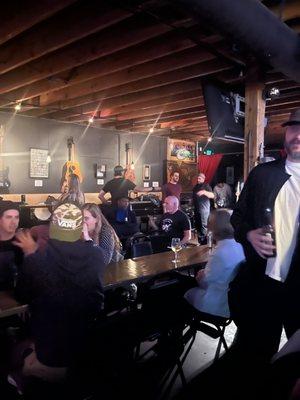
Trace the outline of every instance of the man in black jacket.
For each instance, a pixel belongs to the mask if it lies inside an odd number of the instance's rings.
[[[243,246],[247,261],[247,265],[232,284],[229,299],[232,314],[239,328],[238,343],[250,355],[255,355],[267,360],[277,351],[283,326],[289,338],[300,326],[300,301],[299,218],[300,196],[300,108],[290,115],[290,119],[282,125],[286,127],[285,140],[285,147],[287,154],[287,158],[259,165],[251,171],[232,216],[231,222],[235,230],[235,237]],[[267,208],[273,212],[276,237],[276,243],[269,237],[264,234],[265,214]],[[276,256],[272,255],[276,245]]]
[[[28,376],[35,376],[50,381],[57,380],[64,377],[67,367],[70,366],[80,351],[86,345],[87,335],[91,323],[102,309],[103,301],[103,294],[102,279],[105,267],[102,252],[99,247],[95,247],[92,242],[80,240],[83,224],[82,212],[74,203],[63,203],[55,209],[51,218],[48,244],[44,252],[39,252],[29,232],[19,232],[15,244],[24,250],[25,258],[24,263],[20,270],[16,292],[17,298],[22,302],[29,303],[31,315],[31,331],[33,342],[32,351],[24,360],[23,373]]]

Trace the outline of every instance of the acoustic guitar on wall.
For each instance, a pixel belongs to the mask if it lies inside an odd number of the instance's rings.
[[[61,187],[61,193],[65,193],[68,189],[68,179],[71,174],[75,174],[79,177],[79,181],[82,182],[83,178],[81,172],[79,162],[75,161],[75,144],[73,138],[74,137],[71,137],[67,139],[68,154],[68,159],[64,165],[62,170]]]
[[[3,125],[0,125],[0,193],[3,194],[8,194],[11,183],[8,176],[9,172],[9,167],[5,168],[4,164],[3,147],[4,136],[5,128]]]

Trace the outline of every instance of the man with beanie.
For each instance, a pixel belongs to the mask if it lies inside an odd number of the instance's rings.
[[[58,206],[53,212],[50,224],[48,245],[43,253],[38,251],[38,247],[28,232],[20,232],[17,236],[16,245],[23,249],[25,256],[24,262],[20,270],[16,291],[16,295],[19,300],[30,304],[31,320],[31,334],[33,342],[25,358],[22,373],[26,376],[34,376],[50,381],[60,380],[64,377],[67,369],[86,344],[88,331],[90,324],[102,309],[103,301],[103,293],[102,278],[105,267],[101,248],[93,246],[92,242],[85,242],[80,239],[83,226],[83,219],[82,210],[72,203],[65,203]]]
[[[23,254],[21,249],[13,244],[15,234],[19,224],[19,209],[17,204],[10,201],[0,201],[0,290],[8,290],[13,288],[18,266],[21,264],[23,258]]]

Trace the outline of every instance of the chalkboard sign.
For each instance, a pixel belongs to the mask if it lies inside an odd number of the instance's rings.
[[[30,150],[30,178],[49,178],[49,163],[47,162],[47,158],[49,153],[48,150],[32,148]]]

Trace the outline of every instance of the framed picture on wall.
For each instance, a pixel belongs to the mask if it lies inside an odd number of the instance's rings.
[[[30,148],[30,169],[29,174],[30,178],[49,178],[49,163],[47,162],[47,158],[49,154],[48,150],[34,148]]]
[[[168,139],[167,159],[171,161],[181,161],[187,163],[195,163],[196,161],[196,143],[192,141],[181,140],[173,139]]]

